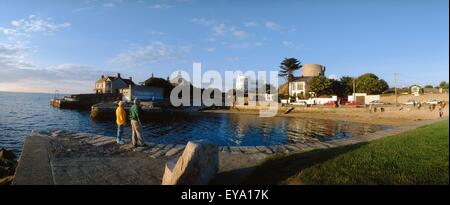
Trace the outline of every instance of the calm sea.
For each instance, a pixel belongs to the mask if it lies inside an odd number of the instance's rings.
[[[220,145],[240,145],[244,146],[255,145],[274,145],[298,141],[302,142],[315,138],[322,140],[330,140],[349,137],[388,128],[384,126],[354,123],[339,121],[279,117],[269,118],[260,118],[254,115],[198,113],[181,116],[165,116],[160,119],[144,123],[144,134],[147,141],[170,143],[185,143],[189,140],[207,138]],[[49,106],[48,100],[54,96],[50,94],[36,94],[0,92],[0,146],[12,150],[19,155],[25,138],[31,133],[32,129],[45,130],[63,129],[69,131],[84,132],[109,136],[115,136],[116,126],[114,121],[93,121],[90,117],[88,111],[81,111],[60,109]],[[126,138],[130,137],[130,128],[126,127],[125,132]]]

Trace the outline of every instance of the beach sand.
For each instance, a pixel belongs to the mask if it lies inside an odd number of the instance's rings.
[[[345,107],[335,108],[322,106],[312,107],[311,108],[298,106],[288,114],[283,113],[289,108],[285,107],[280,107],[276,116],[319,119],[340,120],[345,121],[365,123],[398,126],[411,124],[415,124],[419,121],[435,120],[439,118],[438,106],[432,111],[428,110],[428,106],[423,106],[420,110],[411,106],[404,106],[400,111],[400,107],[390,106],[383,106],[385,111],[381,113],[379,107],[377,112],[369,112],[368,108],[363,108]],[[259,115],[259,108],[251,107],[238,107],[238,109],[222,110],[206,110],[203,112],[222,113],[231,113],[248,114]],[[443,110],[443,117],[449,116],[449,106],[446,106]]]

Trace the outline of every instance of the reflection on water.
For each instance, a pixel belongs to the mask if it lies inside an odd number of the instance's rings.
[[[302,142],[306,142],[314,138],[322,141],[359,136],[389,127],[383,126],[340,121],[296,118],[286,117],[261,118],[256,115],[230,114],[198,113],[182,116],[175,116],[172,118],[145,123],[144,130],[147,136],[152,136],[149,141],[169,143],[185,143],[189,140],[194,139],[202,139],[207,138],[221,145],[240,145],[244,146],[257,145],[275,145],[287,143]]]
[[[324,141],[361,135],[381,129],[386,129],[386,126],[364,124],[339,121],[293,118],[283,117],[261,118],[256,115],[198,113],[194,114],[156,116],[156,120],[151,120],[143,124],[146,141],[170,143],[185,143],[192,139],[202,139],[207,138],[220,145],[274,145],[292,142],[305,142],[314,138]],[[103,122],[92,121],[89,116],[89,112],[83,112],[71,110],[64,110],[53,108],[47,102],[53,96],[49,94],[25,94],[0,92],[0,147],[5,147],[14,151],[19,154],[25,137],[29,135],[32,129],[44,130],[53,129],[62,129],[77,132],[85,132],[111,136],[115,136],[116,130],[115,121]],[[125,134],[129,139],[131,135],[130,128],[126,127]]]

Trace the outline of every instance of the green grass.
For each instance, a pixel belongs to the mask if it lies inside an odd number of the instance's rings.
[[[254,184],[370,184],[392,184],[396,185],[413,184],[449,184],[448,172],[449,164],[449,119],[437,123],[421,127],[411,131],[373,141],[368,143],[354,145],[325,150],[318,150],[310,152],[287,155],[277,155],[269,159],[255,170],[248,178],[245,183]]]

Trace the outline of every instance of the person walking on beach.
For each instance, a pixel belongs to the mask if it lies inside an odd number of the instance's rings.
[[[142,127],[140,119],[141,110],[140,105],[140,101],[139,99],[135,99],[134,101],[134,105],[131,107],[129,117],[131,122],[132,132],[132,145],[135,147],[141,146],[145,146],[145,144],[143,138],[143,134]]]
[[[122,138],[123,132],[124,127],[126,123],[126,113],[124,109],[124,103],[123,101],[119,101],[118,104],[118,106],[116,110],[116,114],[117,132],[117,138],[116,140],[117,144],[123,144]]]

